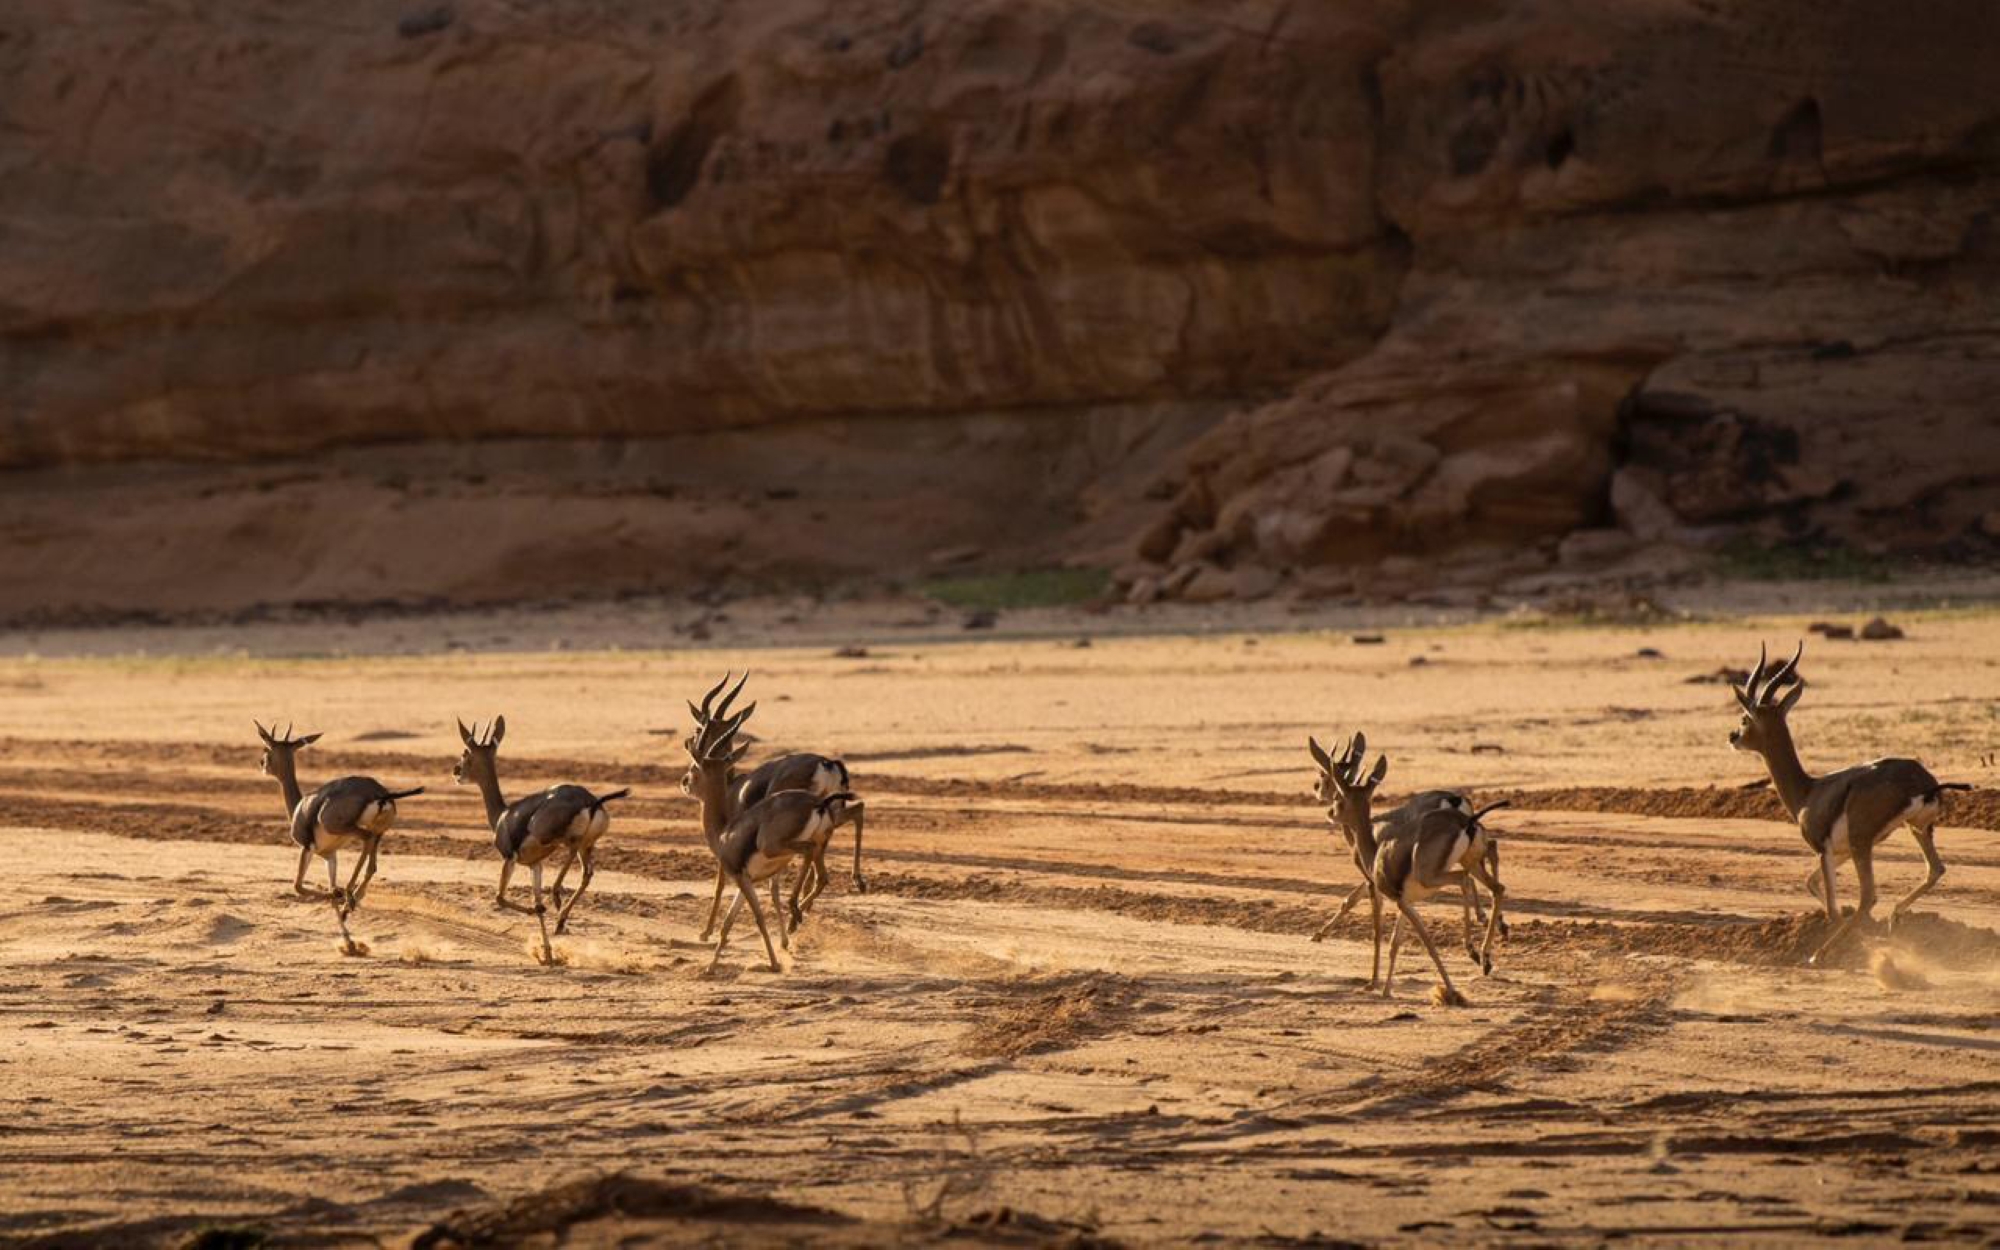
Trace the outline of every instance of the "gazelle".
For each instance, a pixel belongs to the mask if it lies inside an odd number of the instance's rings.
[[[782,971],[755,888],[767,880],[770,884],[772,909],[780,914],[780,939],[789,951],[789,932],[780,903],[780,883],[785,867],[795,859],[811,859],[824,853],[825,845],[855,796],[845,791],[823,796],[804,790],[779,791],[725,818],[723,793],[728,784],[730,765],[742,750],[733,745],[733,735],[754,709],[754,704],[731,719],[718,718],[705,743],[700,731],[685,741],[691,764],[682,788],[702,801],[704,836],[726,880],[737,886],[737,895],[724,916],[710,968],[717,965],[738,912],[747,900],[758,925],[773,972]],[[799,895],[808,870],[802,867],[790,907],[797,916]]]
[[[1378,756],[1376,766],[1366,781],[1358,779],[1368,740],[1359,732],[1335,756],[1331,756],[1310,736],[1308,749],[1320,770],[1317,795],[1328,804],[1328,820],[1342,833],[1363,880],[1349,893],[1335,914],[1312,935],[1312,941],[1321,942],[1373,888],[1373,865],[1381,841],[1415,831],[1421,818],[1432,810],[1449,809],[1471,816],[1473,809],[1469,800],[1454,791],[1421,791],[1381,817],[1372,816],[1372,797],[1389,770],[1386,756]],[[1488,974],[1492,963],[1473,941],[1474,924],[1484,925],[1487,919],[1470,876],[1461,881],[1464,904],[1464,947]],[[1489,874],[1498,879],[1498,845],[1488,840],[1485,859]],[[1379,962],[1370,979],[1371,987],[1379,978]],[[1499,926],[1500,935],[1508,934],[1504,919]]]
[[[1437,950],[1414,906],[1436,891],[1470,877],[1485,885],[1493,896],[1482,948],[1474,955],[1483,968],[1491,969],[1491,948],[1501,922],[1505,888],[1487,866],[1486,853],[1493,840],[1481,822],[1488,813],[1509,805],[1504,800],[1470,813],[1451,807],[1434,808],[1416,819],[1413,826],[1381,840],[1373,868],[1374,893],[1371,902],[1374,941],[1379,964],[1383,900],[1393,901],[1399,913],[1391,942],[1388,967],[1380,985],[1384,997],[1389,997],[1405,919],[1424,945],[1439,975],[1438,999],[1442,1005],[1464,1005],[1465,1000],[1452,984]]]
[[[850,790],[850,773],[842,760],[811,753],[794,753],[771,759],[747,774],[738,773],[734,766],[747,752],[747,748],[730,752],[725,790],[721,793],[721,815],[723,822],[772,794],[799,789],[821,796]],[[730,673],[706,694],[700,706],[687,701],[695,725],[694,744],[687,748],[692,758],[703,758],[717,741],[732,737],[755,707],[754,703],[732,722],[729,710],[749,679],[747,670],[716,707],[715,700],[729,684]],[[806,880],[803,876],[793,894],[788,925],[795,931],[805,912],[830,881],[822,844],[818,853],[808,858],[802,871],[811,874],[811,889],[800,896]],[[852,823],[855,833],[853,881],[857,894],[867,892],[861,866],[865,804],[857,798],[843,806],[838,824]],[[713,898],[699,939],[706,941],[716,928],[727,874],[718,866]],[[827,829],[825,840],[830,841],[834,828]]]
[[[496,717],[483,737],[459,720],[458,728],[465,750],[453,773],[454,782],[478,786],[503,864],[495,901],[497,907],[535,914],[541,933],[541,962],[554,962],[542,891],[542,865],[558,851],[566,851],[571,862],[581,859],[582,878],[567,902],[560,902],[555,933],[562,933],[575,906],[594,877],[594,847],[610,826],[606,805],[631,794],[627,787],[599,796],[576,784],[557,785],[509,804],[502,795],[497,772],[497,750],[507,729],[504,716]],[[517,863],[529,867],[533,892],[532,907],[510,901],[505,895]]]
[[[1761,646],[1759,663],[1742,687],[1731,688],[1744,713],[1740,726],[1728,736],[1732,749],[1753,751],[1764,759],[1778,796],[1818,860],[1805,885],[1818,898],[1833,929],[1807,962],[1816,966],[1858,920],[1870,918],[1876,899],[1872,854],[1876,846],[1900,824],[1908,825],[1927,863],[1927,878],[1892,907],[1891,926],[1940,881],[1946,869],[1934,845],[1934,829],[1942,815],[1943,791],[1972,789],[1964,783],[1941,783],[1917,761],[1887,757],[1815,778],[1803,768],[1786,720],[1807,685],[1796,671],[1803,652],[1802,641],[1790,660],[1767,673],[1768,655]],[[1836,870],[1840,861],[1853,861],[1859,887],[1858,909],[1843,920],[1836,899]]]
[[[300,896],[312,895],[303,882],[307,865],[315,853],[326,862],[329,882],[328,896],[338,918],[345,950],[352,955],[363,951],[348,929],[347,917],[358,905],[376,871],[382,837],[394,823],[398,801],[422,793],[423,787],[393,793],[373,778],[352,775],[327,782],[309,795],[303,795],[296,771],[296,754],[322,737],[318,732],[293,739],[290,725],[282,736],[253,721],[265,746],[261,762],[261,771],[279,781],[293,839],[301,848],[294,889]],[[361,851],[345,888],[338,883],[338,853],[354,845]]]

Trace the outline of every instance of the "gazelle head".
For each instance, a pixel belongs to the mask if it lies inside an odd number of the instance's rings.
[[[261,772],[278,779],[294,773],[295,756],[298,751],[318,740],[322,734],[315,733],[296,738],[291,738],[292,726],[288,724],[284,734],[278,734],[275,729],[275,720],[272,728],[267,730],[260,722],[253,721],[265,746],[260,763]]]
[[[732,716],[729,709],[741,693],[748,677],[747,671],[724,696],[730,680],[730,673],[709,690],[698,708],[691,700],[687,705],[694,719],[694,731],[683,743],[691,765],[681,781],[682,792],[709,802],[711,796],[719,798],[722,787],[726,785],[731,767],[748,753],[748,744],[738,746],[734,740],[737,732],[757,708],[754,702]],[[719,694],[723,696],[719,706],[714,702]]]
[[[1364,733],[1356,733],[1337,756],[1331,756],[1310,736],[1308,742],[1309,750],[1321,771],[1316,793],[1322,801],[1330,804],[1344,828],[1367,830],[1372,822],[1372,797],[1388,770],[1386,756],[1379,756],[1372,772],[1363,781],[1360,771],[1365,756],[1367,741]]]
[[[479,732],[476,724],[470,729],[460,720],[457,725],[464,748],[461,758],[453,769],[453,781],[457,784],[481,784],[488,781],[497,781],[497,749],[504,737],[506,726],[504,715],[495,718],[483,736]]]
[[[1801,696],[1806,683],[1797,673],[1797,666],[1802,656],[1802,641],[1790,660],[1767,673],[1768,655],[1761,646],[1758,664],[1742,687],[1732,686],[1732,692],[1743,709],[1741,724],[1728,736],[1732,749],[1762,754],[1790,738],[1785,718]]]

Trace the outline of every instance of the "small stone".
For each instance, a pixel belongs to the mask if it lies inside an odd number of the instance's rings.
[[[840,647],[833,652],[834,658],[844,658],[855,659],[868,657],[869,651],[865,646],[850,645]]]
[[[1864,640],[1874,641],[1899,640],[1905,637],[1904,631],[1878,615],[1866,623],[1860,630],[1860,637]]]
[[[993,629],[998,619],[998,612],[992,609],[978,609],[967,614],[962,621],[962,628],[968,631]]]
[[[1374,634],[1357,634],[1351,635],[1351,641],[1356,645],[1382,645],[1385,641],[1384,635],[1378,633]]]
[[[1196,572],[1179,591],[1179,598],[1185,601],[1199,603],[1220,601],[1234,597],[1234,586],[1232,574],[1212,564],[1200,564],[1195,566]]]
[[[1636,653],[1637,658],[1652,659],[1660,659],[1665,657],[1659,649],[1648,646],[1639,648]]]

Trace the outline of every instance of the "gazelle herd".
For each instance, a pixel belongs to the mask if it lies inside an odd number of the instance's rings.
[[[699,805],[701,837],[716,861],[715,888],[700,939],[716,938],[710,969],[719,961],[740,910],[749,907],[773,971],[783,971],[770,922],[785,949],[831,879],[825,852],[843,825],[854,826],[853,887],[865,892],[861,852],[864,806],[841,759],[806,753],[783,755],[743,772],[749,745],[738,738],[757,704],[733,711],[749,674],[731,686],[729,674],[689,707],[694,727],[683,743],[688,765],[680,788]],[[1459,890],[1465,952],[1482,974],[1492,972],[1494,943],[1507,935],[1498,834],[1483,822],[1505,802],[1478,807],[1456,791],[1426,790],[1378,816],[1373,798],[1390,767],[1382,754],[1366,772],[1367,738],[1358,732],[1330,753],[1312,736],[1305,744],[1319,774],[1316,790],[1361,879],[1311,940],[1320,942],[1366,897],[1370,907],[1374,953],[1368,987],[1389,995],[1405,924],[1421,942],[1438,974],[1437,999],[1446,1004],[1464,1003],[1416,906],[1438,891]],[[1928,865],[1927,879],[1893,906],[1892,927],[1945,873],[1933,840],[1947,791],[1972,787],[1940,781],[1913,759],[1883,759],[1815,777],[1801,763],[1785,719],[1805,690],[1801,646],[1791,659],[1773,668],[1766,653],[1733,694],[1744,712],[1729,745],[1762,756],[1778,796],[1816,859],[1805,885],[1824,909],[1831,930],[1808,962],[1818,964],[1875,906],[1873,848],[1899,826],[1908,825]],[[457,723],[463,749],[453,780],[478,787],[502,866],[494,906],[536,916],[541,963],[555,962],[543,885],[544,866],[561,857],[548,893],[556,910],[553,934],[562,935],[595,874],[597,845],[611,827],[608,805],[631,794],[625,787],[600,796],[576,784],[558,784],[508,803],[500,787],[497,758],[507,721],[497,716],[484,732]],[[328,866],[328,892],[347,953],[362,952],[347,924],[376,872],[381,842],[396,818],[398,802],[424,792],[421,787],[394,792],[370,777],[341,777],[305,794],[297,778],[296,755],[320,736],[280,734],[259,724],[264,772],[279,782],[299,859],[294,890],[311,897],[304,875],[315,854]],[[1837,867],[1851,860],[1859,884],[1858,907],[1844,917],[1837,903]],[[532,905],[507,898],[516,865],[528,868]],[[339,881],[338,855],[351,848],[359,855],[346,884]],[[1387,970],[1381,961],[1384,906],[1393,909]],[[563,884],[574,865],[581,875],[565,899]],[[789,898],[782,891],[787,869],[793,869]],[[757,895],[768,884],[770,915]],[[721,900],[731,886],[736,893],[724,913]]]

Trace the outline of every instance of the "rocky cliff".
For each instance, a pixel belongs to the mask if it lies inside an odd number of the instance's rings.
[[[1479,580],[1696,550],[1737,532],[1893,547],[1989,543],[2000,522],[2000,218],[2000,11],[1981,0],[1925,4],[1598,0],[1051,4],[993,0],[339,4],[27,0],[0,13],[0,466],[304,457],[341,445],[511,439],[666,440],[741,435],[705,480],[762,482],[804,424],[902,420],[950,431],[1022,422],[1077,431],[1045,458],[1017,462],[1060,524],[1030,526],[1039,550],[1117,563],[1134,596],[1260,594],[1279,582],[1391,589],[1416,577]],[[996,472],[985,438],[930,435],[936,479]],[[832,475],[872,462],[880,445],[844,437],[822,452]],[[883,505],[909,474],[861,476]]]

